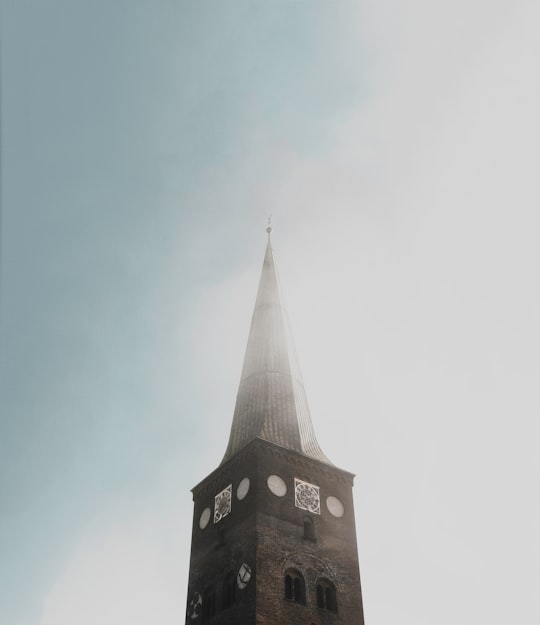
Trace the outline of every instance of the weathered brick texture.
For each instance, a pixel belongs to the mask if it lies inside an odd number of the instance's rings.
[[[215,590],[215,610],[213,615],[205,614],[201,605],[186,616],[186,625],[352,625],[364,625],[352,495],[353,474],[260,439],[255,439],[236,455],[217,469],[194,489],[194,514],[188,595],[188,604],[212,586]],[[294,478],[319,486],[320,492],[320,515],[295,507]],[[236,587],[233,605],[222,606],[227,593],[222,587],[229,572],[237,574],[243,563],[250,567],[252,576],[245,588]],[[292,570],[299,573],[305,582],[305,604],[285,598],[285,573]],[[213,522],[215,496],[230,484],[233,492],[231,510],[218,524]],[[318,607],[316,586],[323,579],[336,590],[337,612]],[[266,482],[269,475],[279,475],[288,486],[285,496],[279,497],[270,492]],[[337,497],[344,505],[344,514],[340,519],[331,514],[326,505],[327,496]],[[244,499],[239,500],[236,495],[237,486],[245,476],[250,479],[250,488]],[[199,528],[199,520],[204,508],[210,508],[212,516],[206,528]],[[305,521],[312,527],[313,535],[305,528]]]

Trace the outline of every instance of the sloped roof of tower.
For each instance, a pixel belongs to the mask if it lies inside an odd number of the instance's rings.
[[[306,395],[286,312],[283,303],[279,281],[274,262],[270,238],[271,229],[269,226],[266,251],[247,345],[228,446],[222,464],[233,456],[254,438],[261,438],[328,464],[332,464],[322,451],[315,436]]]

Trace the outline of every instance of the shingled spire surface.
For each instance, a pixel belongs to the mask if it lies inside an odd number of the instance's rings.
[[[305,391],[290,331],[287,315],[283,305],[280,286],[274,262],[270,238],[271,227],[267,229],[268,241],[247,345],[228,446],[222,463],[228,460],[253,439],[258,437],[328,464],[332,464],[321,450],[315,436]]]

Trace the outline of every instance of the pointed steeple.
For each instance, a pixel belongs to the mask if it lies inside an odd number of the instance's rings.
[[[321,450],[315,436],[305,391],[290,331],[287,314],[284,308],[270,240],[271,226],[267,227],[268,241],[246,351],[236,403],[228,446],[222,463],[228,460],[254,438],[261,438],[328,464],[332,464]]]

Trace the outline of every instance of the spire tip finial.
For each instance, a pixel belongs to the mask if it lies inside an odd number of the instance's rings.
[[[266,230],[269,236],[272,231],[271,223],[272,215],[271,213],[268,218],[268,226]]]

